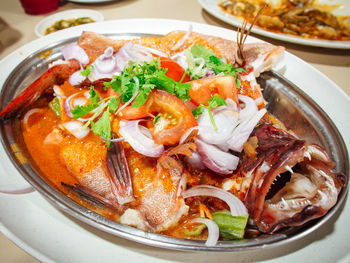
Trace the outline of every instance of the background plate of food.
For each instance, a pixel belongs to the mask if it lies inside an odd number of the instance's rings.
[[[11,125],[8,130],[2,130],[4,148],[1,148],[3,171],[14,177],[21,177],[20,170],[38,191],[22,195],[1,194],[1,231],[30,254],[42,261],[80,261],[95,262],[101,259],[112,260],[118,257],[130,260],[142,258],[145,262],[180,261],[188,260],[189,254],[176,252],[142,245],[125,239],[163,248],[200,250],[235,251],[235,254],[214,252],[203,259],[202,254],[190,254],[198,256],[198,261],[219,258],[224,262],[231,261],[233,256],[238,260],[244,261],[270,260],[271,262],[283,260],[292,262],[308,258],[322,262],[333,260],[348,260],[347,229],[343,227],[349,219],[349,210],[346,205],[346,188],[340,196],[341,202],[329,213],[319,221],[314,222],[305,229],[295,232],[290,236],[286,233],[268,236],[265,241],[256,240],[248,246],[243,242],[221,241],[216,246],[206,247],[204,242],[170,238],[162,235],[154,234],[116,223],[71,200],[58,191],[53,190],[53,186],[33,173],[26,174],[25,169],[38,169],[31,162],[29,166],[21,159],[21,151],[10,146],[9,140],[15,139],[18,129]],[[182,21],[143,19],[132,19],[106,22],[80,26],[46,36],[24,46],[7,57],[1,62],[1,68],[4,73],[1,78],[2,85],[19,79],[23,88],[44,72],[49,63],[62,57],[62,46],[77,41],[83,30],[105,34],[114,38],[133,38],[142,36],[165,35],[174,30],[187,31],[192,25],[192,31],[227,39],[234,39],[232,31],[211,26]],[[349,99],[333,82],[305,62],[287,52],[280,62],[283,69],[283,76],[298,87],[302,88],[303,92],[296,93],[292,100],[301,102],[301,108],[307,95],[313,100],[306,99],[306,104],[316,102],[326,115],[322,111],[316,110],[320,116],[328,116],[334,123],[324,128],[318,127],[322,134],[322,129],[335,132],[327,135],[331,141],[336,141],[335,145],[327,145],[323,136],[318,137],[316,141],[321,139],[321,144],[325,144],[332,157],[337,156],[337,168],[347,174],[349,165],[345,145],[349,145],[350,139],[346,131],[349,129],[347,120]],[[5,101],[15,97],[14,90],[9,89],[13,91],[2,95]],[[262,42],[250,37],[248,42]],[[51,50],[50,56],[39,56]],[[17,67],[27,63],[28,67]],[[343,154],[343,159],[339,158],[339,153]],[[28,70],[33,74],[27,76]],[[316,255],[315,250],[321,251]],[[330,102],[329,92],[332,97]]]
[[[217,18],[236,27],[240,27],[245,17],[251,22],[261,7],[267,4],[252,31],[257,34],[280,40],[304,45],[343,49],[350,49],[349,23],[350,7],[349,1],[344,0],[332,1],[264,1],[254,0],[242,1],[220,0],[199,0],[199,2],[206,11]]]

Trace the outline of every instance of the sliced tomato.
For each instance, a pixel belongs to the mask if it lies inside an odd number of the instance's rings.
[[[192,85],[189,91],[189,95],[191,98],[191,102],[197,105],[202,104],[206,105],[206,104],[211,97],[216,94],[225,99],[230,98],[237,103],[238,103],[237,91],[236,84],[235,80],[233,76],[222,76],[218,77],[214,77],[206,78],[195,80],[188,82]]]
[[[130,120],[134,120],[144,118],[149,116],[147,105],[143,104],[142,106],[136,107],[128,106],[123,109],[118,113],[118,117],[122,119]]]
[[[161,57],[160,59],[161,65],[162,68],[167,69],[166,75],[176,81],[179,82],[182,78],[185,73],[185,69],[180,66],[177,62],[169,58],[165,57]],[[186,74],[182,82],[186,82],[190,81],[190,77]]]
[[[118,117],[122,119],[130,120],[134,120],[147,117],[148,116],[149,116],[147,108],[148,107],[144,104],[139,107],[133,107],[130,105],[121,110],[118,114]],[[118,95],[113,89],[109,88],[105,94],[105,97],[113,96],[114,95]],[[124,104],[122,103],[121,102],[119,107],[120,107]]]
[[[170,125],[163,125],[162,118],[156,123],[152,132],[152,136],[154,140],[157,144],[172,145],[178,143],[183,134],[190,128],[198,125],[192,113],[185,103],[181,100],[175,96],[165,91],[161,90],[153,90],[147,102],[149,105],[149,111],[153,112],[154,115],[160,113],[164,116],[168,116],[171,120]]]
[[[198,125],[191,111],[182,100],[167,92],[162,90],[154,89],[149,96],[146,102],[138,108],[134,108],[129,106],[122,110],[117,116],[123,119],[138,119],[143,118],[151,114],[156,116],[160,113],[160,117],[152,129],[152,135],[153,139],[157,144],[170,145],[177,144],[184,133],[190,128]]]

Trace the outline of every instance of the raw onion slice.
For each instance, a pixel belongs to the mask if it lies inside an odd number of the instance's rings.
[[[96,70],[101,73],[112,73],[115,68],[116,64],[116,61],[114,57],[113,56],[113,48],[111,47],[109,47],[105,49],[104,54],[103,54],[97,58],[93,64],[94,66],[94,70]]]
[[[89,62],[89,58],[85,51],[85,50],[75,43],[73,43],[64,47],[62,51],[63,56],[65,60],[74,59],[78,60],[78,61],[84,65],[88,64]]]
[[[182,136],[179,141],[179,144],[185,143],[184,142],[194,130],[198,130],[200,128],[197,126],[193,127],[192,127],[185,132]]]
[[[188,68],[188,64],[187,59],[184,53],[185,52],[179,52],[181,53],[177,53],[172,56],[171,59],[177,62],[180,66],[186,70]]]
[[[87,126],[85,129],[81,129],[83,128],[83,123],[79,121],[70,121],[62,124],[62,127],[77,138],[81,140],[82,139],[86,137],[89,133],[90,130]]]
[[[174,51],[180,48],[185,42],[189,37],[192,32],[192,24],[190,24],[189,28],[185,35],[184,34],[183,38],[182,38],[170,49]]]
[[[144,46],[139,44],[135,44],[135,47],[139,49],[139,51],[142,51],[150,53],[156,55],[160,57],[169,57],[165,53],[156,49]]]
[[[82,83],[86,78],[86,76],[84,76],[80,73],[84,70],[79,70],[75,72],[70,76],[68,81],[70,85],[76,86]]]
[[[220,174],[230,174],[237,168],[239,161],[238,157],[230,153],[223,151],[215,146],[204,142],[199,139],[196,140],[197,151],[201,158],[202,163],[208,168],[213,171]]]
[[[248,119],[243,122],[236,128],[232,134],[232,136],[227,142],[227,144],[231,150],[238,152],[241,152],[243,148],[243,144],[247,141],[254,128],[260,120],[265,114],[266,113],[266,109],[264,108],[257,112],[252,118]]]
[[[54,93],[55,96],[61,98],[66,98],[66,97],[63,91],[58,85],[54,85],[53,87]]]
[[[150,130],[143,126],[139,125],[140,120],[133,121],[120,121],[120,127],[119,132],[124,138],[131,146],[134,150],[146,156],[153,157],[160,157],[164,151],[164,145],[155,144],[152,138]]]
[[[89,91],[82,91],[73,94],[66,99],[64,103],[64,109],[67,116],[73,118],[73,115],[71,111],[75,106],[83,106],[88,104],[89,102],[90,95]],[[96,112],[97,111],[105,105],[105,102],[101,102],[99,106],[86,115],[89,115],[85,118],[78,118],[77,120],[84,122],[89,121],[92,116],[91,114]],[[103,112],[101,111],[99,115],[98,116]]]
[[[205,243],[206,246],[215,246],[219,238],[219,228],[217,224],[212,220],[203,218],[196,218],[188,222],[191,223],[201,223],[206,225],[208,229],[208,237]]]
[[[207,167],[203,164],[202,159],[198,153],[193,151],[192,156],[188,157],[185,158],[185,161],[192,167],[196,169],[198,169],[202,170],[206,168]]]
[[[212,111],[212,116],[217,127],[217,130],[215,130],[211,119],[208,111],[206,108],[197,120],[199,127],[199,138],[205,142],[209,144],[213,144],[217,145],[221,144],[225,142],[230,138],[232,133],[234,129],[238,124],[238,112],[237,112],[226,106],[221,107],[216,109]]]
[[[108,139],[101,137],[99,138],[102,140],[108,142],[120,142],[126,140],[122,137],[118,138]]]
[[[245,107],[239,111],[239,118],[240,120],[244,120],[249,119],[258,112],[258,108],[254,100],[251,98],[247,96],[242,95],[238,95],[238,99],[244,103],[245,105]]]
[[[130,42],[128,42],[123,45],[115,55],[116,63],[117,67],[121,70],[123,70],[126,65],[131,61],[133,62],[137,62],[141,61],[150,62],[153,58],[152,52],[157,52],[153,49],[144,47],[144,46]],[[165,54],[161,53],[162,56],[168,56]]]
[[[209,185],[199,185],[191,188],[185,191],[184,191],[182,195],[184,199],[189,197],[198,196],[208,196],[215,197],[222,200],[227,203],[227,204],[230,208],[231,214],[233,216],[244,216],[248,215],[248,213],[247,209],[241,200],[234,195],[220,188]]]
[[[23,119],[23,123],[26,128],[27,130],[28,128],[28,121],[31,116],[37,113],[40,113],[44,110],[39,108],[34,108],[30,110],[25,114],[25,115]]]

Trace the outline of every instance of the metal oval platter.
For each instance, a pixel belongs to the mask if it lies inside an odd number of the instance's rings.
[[[231,251],[258,250],[264,248],[279,246],[303,237],[316,230],[336,213],[340,212],[346,196],[348,185],[346,184],[339,197],[337,204],[322,218],[311,222],[299,228],[288,228],[271,235],[262,235],[257,238],[234,241],[220,241],[215,247],[206,247],[203,242],[172,238],[167,236],[146,232],[117,223],[98,214],[73,201],[52,186],[40,169],[35,163],[28,152],[21,133],[21,122],[17,118],[0,123],[1,140],[9,157],[22,176],[37,190],[59,208],[76,218],[96,228],[121,237],[148,245],[165,248],[181,250],[212,251]],[[267,72],[260,76],[259,81],[264,89],[264,95],[268,103],[268,111],[276,116],[299,136],[312,142],[323,145],[336,163],[336,170],[348,176],[349,170],[349,162],[346,148],[341,136],[333,123],[316,103],[296,86],[275,72]],[[62,57],[61,52],[64,45],[76,41],[76,36],[50,45],[32,54],[21,62],[12,72],[2,88],[0,100],[2,107],[7,104],[48,68],[49,63]],[[143,36],[150,36],[150,34],[106,34],[112,38],[127,39]],[[42,59],[38,57],[48,51],[52,51],[49,59]],[[18,158],[20,152],[23,158]],[[14,146],[18,146],[15,152]]]

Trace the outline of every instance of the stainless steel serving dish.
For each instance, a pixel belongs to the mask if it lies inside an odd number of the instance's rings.
[[[54,187],[50,183],[31,157],[24,143],[19,118],[0,122],[1,141],[10,159],[24,178],[39,192],[59,208],[78,219],[92,226],[117,236],[152,246],[181,250],[210,251],[232,251],[255,250],[280,246],[301,238],[316,230],[333,216],[341,211],[347,193],[348,185],[348,180],[339,196],[337,204],[323,217],[298,228],[284,229],[273,235],[262,235],[257,238],[235,241],[221,241],[214,247],[206,247],[203,242],[172,238],[162,235],[147,232],[119,224],[92,211],[73,201]],[[259,81],[264,89],[264,96],[268,103],[268,111],[285,123],[286,127],[294,131],[298,136],[311,142],[322,145],[332,157],[336,164],[336,170],[349,177],[349,157],[343,139],[332,122],[323,110],[310,98],[297,87],[277,73],[267,71],[260,76]],[[16,68],[8,78],[1,91],[0,100],[1,109],[5,106],[48,68],[49,63],[60,58],[63,46],[78,39],[72,38],[51,45],[31,55],[20,64]],[[114,34],[109,37],[125,39],[141,36],[133,34]],[[38,58],[47,51],[52,51],[49,59]]]

